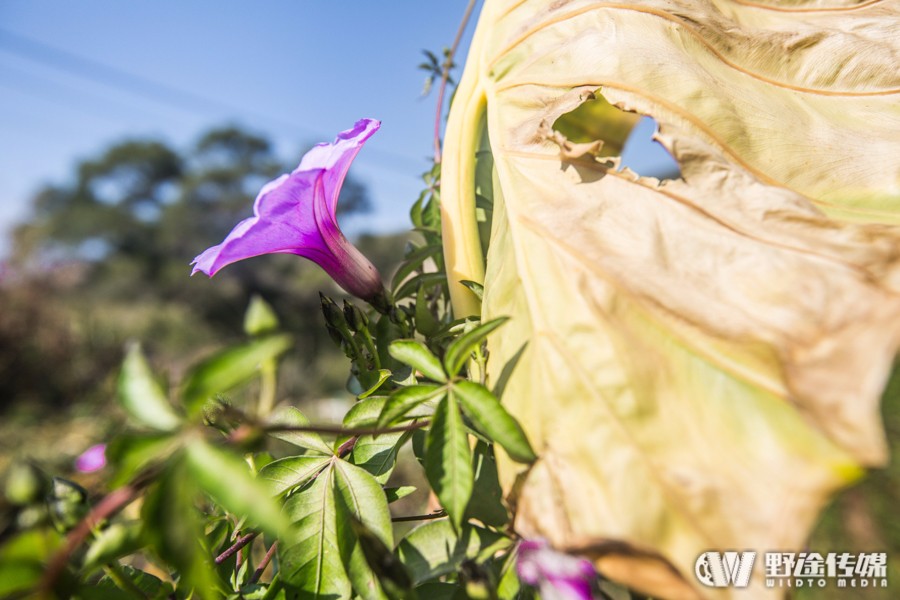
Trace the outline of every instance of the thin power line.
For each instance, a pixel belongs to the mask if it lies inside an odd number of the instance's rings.
[[[103,95],[61,82],[40,72],[20,67],[16,65],[0,62],[0,85],[14,91],[66,109],[75,112],[111,123],[122,124],[122,118],[114,118],[111,112],[111,108],[121,115],[122,111],[134,113],[136,106],[130,103],[111,99],[109,95]]]
[[[260,113],[152,80],[44,43],[16,33],[0,28],[0,48],[8,52],[102,84],[118,88],[193,113],[206,115],[211,109],[230,112],[270,123],[282,128],[288,128],[301,135],[325,141],[331,137],[303,125],[274,116]],[[374,148],[367,151],[368,158],[376,160],[382,167],[414,177],[425,167],[424,160],[420,163],[415,158]],[[408,166],[412,171],[397,165],[398,161]]]

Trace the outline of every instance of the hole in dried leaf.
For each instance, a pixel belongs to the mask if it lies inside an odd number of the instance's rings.
[[[620,169],[627,167],[641,176],[655,177],[661,180],[674,179],[681,176],[679,165],[663,146],[653,138],[658,128],[657,122],[651,117],[625,111],[610,104],[598,91],[594,93],[575,109],[560,116],[551,127],[573,144],[590,144],[599,141],[603,144],[594,154],[598,157],[620,157]]]
[[[625,143],[621,156],[621,168],[627,167],[641,176],[655,177],[661,180],[681,178],[680,166],[664,147],[653,138],[658,129],[658,124],[652,117],[644,116],[632,131]]]

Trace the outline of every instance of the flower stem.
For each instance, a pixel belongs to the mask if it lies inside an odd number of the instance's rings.
[[[39,586],[38,597],[54,597],[53,591],[58,579],[65,569],[71,556],[90,534],[96,525],[115,514],[136,499],[143,489],[153,481],[155,473],[144,473],[138,477],[131,483],[115,490],[106,495],[79,523],[67,536],[65,544],[52,558],[49,563]]]
[[[278,542],[274,541],[270,547],[254,572],[249,581],[250,584],[257,583],[268,565],[271,561],[277,549]]]
[[[431,520],[446,517],[447,515],[446,511],[442,509],[425,515],[416,515],[395,517],[391,518],[392,522],[404,522],[426,520]]]
[[[361,334],[365,345],[373,358],[374,366],[376,371],[381,369],[381,365],[378,353],[373,339],[367,327],[362,327]]]
[[[265,426],[264,431],[268,433],[277,432],[311,432],[323,434],[356,436],[371,435],[377,435],[410,431],[426,427],[430,425],[430,421],[424,420],[414,422],[408,425],[402,426],[382,428],[372,427],[363,427],[349,428],[340,426],[322,425],[299,426],[281,425],[276,424]]]
[[[261,373],[259,399],[257,410],[258,417],[264,418],[271,413],[275,403],[277,379],[276,370],[276,365],[274,360],[267,360],[261,366]]]
[[[258,532],[252,532],[237,539],[234,544],[224,551],[214,559],[215,564],[221,564],[234,555],[254,540],[259,534]]]

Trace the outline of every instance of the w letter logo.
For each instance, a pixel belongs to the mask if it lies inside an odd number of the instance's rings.
[[[731,551],[722,553],[710,551],[700,555],[695,562],[695,573],[698,580],[707,587],[726,587],[733,586],[739,588],[747,587],[749,583],[755,558],[757,553],[753,551],[745,551],[741,553]]]

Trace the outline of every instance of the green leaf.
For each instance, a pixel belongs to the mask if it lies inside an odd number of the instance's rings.
[[[471,454],[466,431],[453,393],[449,394],[438,404],[428,434],[425,459],[425,469],[428,480],[454,525],[460,527],[473,487],[473,475]]]
[[[204,531],[194,501],[198,492],[193,479],[187,472],[183,461],[175,461],[163,473],[145,498],[141,511],[142,521],[154,525],[145,529],[144,535],[156,554],[166,562],[171,568],[179,573],[179,589],[193,589],[197,596],[206,600],[218,599],[226,593],[226,586],[218,576],[210,559],[211,553],[205,542]]]
[[[465,413],[478,429],[490,439],[503,447],[512,459],[521,463],[533,463],[537,458],[522,428],[487,388],[471,381],[461,381],[453,386],[451,394],[457,396]]]
[[[460,283],[471,291],[479,300],[483,300],[484,286],[480,283],[468,280],[461,280]]]
[[[282,577],[286,583],[296,588],[303,598],[325,599],[350,598],[351,584],[342,561],[336,521],[335,490],[333,462],[339,460],[333,457],[332,462],[312,483],[309,487],[294,494],[285,503],[284,512],[294,522],[297,533],[292,544],[279,544],[279,554]]]
[[[31,462],[23,459],[15,459],[7,469],[5,482],[3,488],[5,497],[8,502],[17,506],[25,506],[39,502],[43,500],[49,488],[49,478]]]
[[[418,489],[414,486],[401,486],[397,487],[385,487],[384,490],[387,500],[389,504],[413,493]]]
[[[415,322],[416,330],[424,336],[428,338],[440,329],[441,324],[434,316],[429,308],[426,287],[420,287],[417,292],[415,304]]]
[[[379,537],[384,544],[393,547],[393,540],[391,520],[385,495],[381,486],[372,475],[361,468],[342,460],[334,461],[336,491],[344,498],[347,506],[355,517],[369,530]]]
[[[261,365],[288,350],[292,344],[290,336],[281,334],[263,337],[242,345],[222,351],[205,360],[190,370],[184,385],[183,400],[190,415],[195,416],[200,413],[208,400],[250,380],[258,374]]]
[[[46,564],[59,547],[63,537],[57,532],[49,528],[43,528],[26,531],[13,535],[0,548],[0,596],[5,597],[25,592],[33,588],[39,581],[44,572]]]
[[[384,404],[383,408],[377,419],[377,427],[385,427],[393,423],[424,402],[442,397],[446,392],[446,388],[428,384],[405,386],[393,392]]]
[[[196,438],[187,444],[185,457],[188,472],[199,488],[207,493],[226,510],[240,518],[247,518],[251,524],[257,526],[274,537],[285,536],[291,531],[291,525],[272,496],[269,487],[252,475],[246,462],[230,453]]]
[[[344,461],[335,461],[336,522],[343,561],[355,592],[366,600],[377,600],[385,597],[377,578],[368,564],[363,547],[364,542],[371,552],[380,546],[393,547],[390,515],[385,495],[380,485],[369,473]]]
[[[333,450],[322,438],[318,433],[301,431],[274,431],[269,433],[272,437],[302,448],[324,455],[333,455]],[[298,409],[294,407],[287,407],[280,410],[270,419],[269,424],[296,427],[308,427],[310,423],[306,416]]]
[[[139,345],[134,344],[129,347],[118,382],[118,393],[120,402],[131,417],[141,424],[162,431],[171,431],[179,427],[181,420],[172,407],[163,390],[152,374]]]
[[[79,600],[135,600],[135,590],[139,591],[143,597],[149,600],[164,600],[170,597],[173,591],[171,584],[165,583],[155,576],[127,565],[117,565],[112,573],[107,574],[94,585],[83,585],[79,590],[76,596]]]
[[[392,279],[392,289],[396,291],[399,285],[414,271],[420,268],[426,260],[440,254],[442,250],[440,244],[433,244],[420,247],[414,249],[405,256],[403,262],[398,269]]]
[[[433,381],[444,382],[448,381],[440,362],[423,343],[413,340],[398,340],[391,343],[389,350],[391,356],[397,360],[412,367]]]
[[[499,482],[496,463],[491,446],[480,440],[475,444],[473,465],[474,473],[474,484],[472,496],[466,511],[466,517],[476,519],[483,524],[495,527],[502,527],[508,524],[510,516],[502,500],[503,494]]]
[[[462,586],[452,583],[440,582],[436,581],[425,583],[415,588],[415,590],[419,598],[426,598],[429,600],[456,600],[465,597]]]
[[[280,555],[283,579],[306,596],[315,598],[350,597],[351,579],[358,594],[370,599],[376,587],[360,550],[356,547],[358,540],[349,527],[347,515],[357,519],[383,543],[392,547],[392,533],[390,517],[384,492],[372,476],[362,469],[333,457],[330,463],[315,479],[310,486],[292,495],[285,504],[285,512],[296,525],[297,534],[292,545],[284,545]]]
[[[275,332],[279,327],[279,321],[273,309],[261,296],[254,294],[251,299],[245,314],[244,321],[244,332],[251,336],[257,336]]]
[[[349,526],[357,544],[349,561],[351,578],[354,577],[354,562],[360,560],[360,553],[367,566],[364,570],[360,569],[367,577],[354,579],[354,589],[371,590],[381,598],[385,595],[393,600],[412,600],[412,579],[391,548],[384,544],[382,540],[367,529],[364,525],[351,515],[347,514],[343,526]],[[369,585],[368,573],[374,575],[374,585]],[[366,597],[367,593],[359,592],[360,596]],[[379,585],[383,594],[377,594]]]
[[[498,600],[520,600],[520,594],[522,587],[516,570],[516,566],[518,554],[518,547],[509,552],[500,569],[499,580],[497,586],[497,592]]]
[[[398,432],[374,436],[370,435],[358,436],[349,458],[352,463],[364,469],[373,475],[382,484],[387,482],[396,463],[397,454],[402,446],[409,438],[409,434],[404,432]],[[368,398],[354,405],[345,416],[343,424],[346,428],[361,427],[374,427],[387,399],[383,396]]]
[[[401,540],[397,547],[396,552],[417,585],[444,575],[457,571],[465,559],[477,559],[484,548],[490,548],[505,538],[501,534],[479,527],[468,525],[463,526],[459,534],[448,520],[436,520],[416,527]]]
[[[374,394],[392,375],[391,371],[387,369],[379,369],[377,379],[373,385],[362,393],[357,396],[358,400],[363,400]]]
[[[258,477],[270,483],[275,493],[280,494],[305,483],[330,463],[331,457],[315,454],[306,454],[308,455],[294,456],[280,459],[268,464],[260,470]]]
[[[372,475],[381,484],[385,484],[390,477],[396,464],[399,450],[411,436],[411,431],[382,434],[376,437],[369,435],[359,437],[356,442],[350,455],[350,461]]]
[[[407,378],[411,371],[410,367],[404,365],[390,355],[389,349],[391,342],[406,335],[396,323],[394,323],[388,315],[383,315],[376,320],[374,332],[377,350],[380,363],[383,367],[392,371],[393,381],[398,381]]]
[[[131,521],[122,523],[115,523],[99,532],[91,544],[83,560],[83,569],[89,571],[111,561],[134,553],[144,546],[145,542],[142,533],[144,524],[140,521]]]
[[[400,299],[410,296],[417,291],[419,287],[427,287],[446,284],[447,280],[446,274],[442,272],[431,272],[419,274],[405,281],[395,293],[395,298]]]
[[[467,332],[462,335],[448,346],[444,359],[444,365],[448,374],[452,377],[458,374],[465,364],[469,357],[478,345],[493,331],[506,322],[509,318],[501,317],[480,325],[472,330]]]
[[[180,441],[177,437],[167,434],[146,434],[142,435],[129,435],[114,438],[107,446],[106,455],[110,464],[114,465],[115,471],[109,482],[112,487],[118,487],[130,481],[139,473],[154,464],[162,462],[168,459],[180,445]]]
[[[357,428],[372,427],[376,426],[377,420],[388,398],[387,396],[374,396],[361,400],[353,405],[344,417],[343,422],[344,427],[349,428]]]

